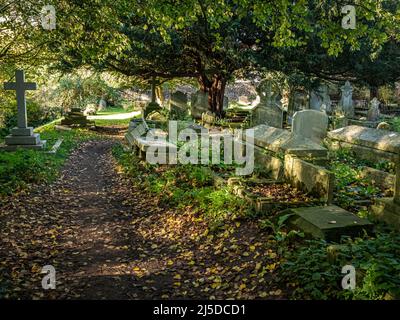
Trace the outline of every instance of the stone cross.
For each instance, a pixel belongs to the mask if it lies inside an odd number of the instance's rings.
[[[8,83],[4,83],[4,90],[16,90],[16,95],[18,111],[18,128],[27,128],[27,113],[26,104],[25,91],[30,90],[36,90],[37,88],[36,83],[25,82],[25,76],[23,70],[16,70],[15,76],[16,78],[16,82]]]
[[[379,100],[375,97],[371,102],[371,106],[367,113],[367,120],[370,121],[375,121],[379,120],[380,114],[380,110],[379,108],[380,104]]]
[[[341,97],[340,106],[343,110],[347,117],[348,116],[353,117],[354,115],[354,107],[352,98],[353,90],[353,89],[349,81],[346,81],[345,85],[341,87],[342,96]]]

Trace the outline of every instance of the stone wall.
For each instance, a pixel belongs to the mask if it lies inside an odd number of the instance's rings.
[[[322,167],[315,165],[290,155],[285,155],[284,169],[285,179],[295,187],[305,192],[322,199],[328,203],[331,203],[333,198],[334,182],[334,174],[326,169]]]

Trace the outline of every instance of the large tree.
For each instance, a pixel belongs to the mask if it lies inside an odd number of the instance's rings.
[[[354,0],[357,11],[357,29],[347,31],[341,27],[341,8],[352,1],[302,0],[174,0],[153,0],[141,1],[119,0],[85,0],[75,1],[60,0],[55,3],[57,11],[57,29],[53,32],[42,32],[43,39],[52,53],[52,58],[60,62],[56,67],[67,70],[84,65],[90,65],[100,70],[112,70],[127,75],[149,79],[155,77],[167,79],[178,77],[192,77],[198,79],[201,89],[208,92],[210,109],[218,115],[222,115],[223,97],[226,83],[237,70],[262,67],[271,70],[298,71],[312,74],[332,72],[332,62],[340,61],[349,53],[360,52],[369,57],[378,56],[389,42],[396,43],[396,34],[399,24],[397,13],[398,3],[393,0]]]

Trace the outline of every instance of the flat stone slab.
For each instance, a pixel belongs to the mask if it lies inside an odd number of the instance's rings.
[[[332,131],[328,132],[328,136],[330,139],[345,142],[351,144],[360,145],[366,147],[396,154],[400,154],[400,133],[385,131],[387,130],[381,130],[352,125]]]
[[[289,219],[290,225],[303,231],[311,236],[329,241],[339,242],[342,236],[346,236],[355,237],[363,234],[363,231],[372,232],[373,224],[366,219],[363,219],[335,205],[329,205],[331,206],[297,208],[284,210],[281,214],[293,214],[294,216]]]
[[[305,156],[316,157],[316,158],[327,157],[328,150],[319,144],[311,140],[290,132],[286,130],[265,125],[259,125],[252,128],[254,131],[254,144],[259,147],[264,148],[276,153],[283,152],[281,153],[296,155],[301,157]]]

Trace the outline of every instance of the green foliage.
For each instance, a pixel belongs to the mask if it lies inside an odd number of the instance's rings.
[[[375,187],[368,178],[361,178],[360,172],[366,164],[373,165],[366,161],[362,161],[355,158],[350,151],[343,149],[334,153],[332,163],[331,161],[330,169],[334,174],[336,179],[335,188],[336,190],[334,194],[336,203],[344,208],[350,210],[354,209],[354,204],[355,200],[369,200],[381,196],[382,192],[379,188]],[[390,164],[384,161],[383,162],[374,163],[374,167],[378,169],[383,168],[391,168]]]
[[[97,104],[100,98],[102,97],[112,106],[120,104],[122,99],[120,92],[116,89],[110,86],[97,74],[86,76],[86,77],[79,73],[75,75],[67,75],[61,78],[57,87],[52,94],[53,98],[57,99],[64,109],[79,108],[84,109],[87,104]]]
[[[273,239],[279,242],[289,242],[299,237],[303,238],[305,234],[297,230],[290,230],[288,233],[285,229],[286,223],[294,214],[286,214],[278,217],[277,221],[273,221],[267,218],[260,219],[259,224],[262,230],[272,230]]]
[[[394,131],[400,132],[400,117],[396,117],[394,118],[390,121]]]
[[[82,134],[82,131],[58,132],[54,130],[54,126],[51,125],[44,128],[41,132],[41,138],[47,141],[49,147],[53,145],[59,138],[63,138],[63,142],[58,150],[56,154],[48,154],[39,151],[25,150],[19,150],[15,152],[10,152],[0,151],[0,195],[10,194],[26,188],[29,184],[38,183],[49,182],[56,178],[59,169],[65,161],[73,148],[80,142],[95,137],[88,133]]]
[[[285,281],[296,284],[293,294],[293,298],[310,299],[387,299],[400,297],[400,234],[394,233],[382,233],[373,238],[348,240],[342,245],[338,247],[334,261],[328,259],[329,244],[323,241],[308,241],[293,251],[286,251],[286,261],[281,267]],[[341,281],[344,275],[340,272],[344,265],[353,265],[356,270],[356,287],[354,291],[342,290]]]
[[[220,229],[228,220],[233,220],[239,217],[248,215],[249,207],[246,201],[232,194],[228,188],[215,189],[213,185],[213,179],[210,171],[201,166],[185,165],[178,165],[169,167],[155,166],[149,165],[138,160],[138,158],[129,153],[124,152],[121,146],[116,146],[113,150],[113,154],[121,165],[125,173],[147,190],[158,196],[159,200],[163,203],[175,206],[183,210],[187,207],[192,208],[194,212],[200,214],[208,221],[210,229],[213,231]]]

